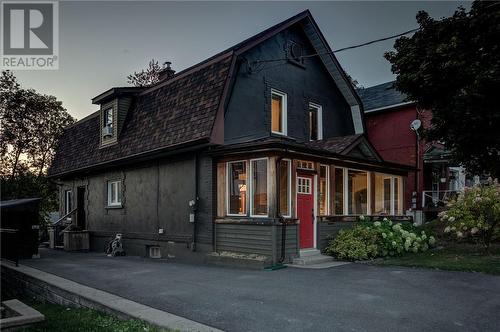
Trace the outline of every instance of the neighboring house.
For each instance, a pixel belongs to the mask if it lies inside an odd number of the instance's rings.
[[[365,136],[363,108],[359,98],[330,49],[309,11],[305,11],[198,64],[176,74],[169,68],[164,70],[160,83],[148,88],[113,88],[92,99],[101,109],[65,130],[49,175],[60,184],[61,214],[76,214],[76,224],[90,231],[92,250],[102,250],[106,242],[117,233],[122,233],[125,250],[130,254],[148,255],[152,248],[164,256],[200,258],[213,251],[261,255],[274,262],[300,255],[302,249],[322,248],[331,227],[360,215],[394,215],[402,218],[404,213],[403,196],[406,175],[410,167],[384,161]],[[282,233],[286,235],[285,252],[281,250]],[[322,54],[318,56],[301,58],[309,54]]]
[[[393,81],[358,90],[364,106],[365,115],[368,138],[384,160],[415,166],[418,171],[409,173],[405,194],[405,200],[410,208],[414,210],[434,211],[444,204],[444,200],[453,196],[466,185],[465,171],[463,168],[450,163],[449,153],[440,142],[428,142],[422,139],[417,142],[416,132],[410,128],[410,124],[416,119],[420,120],[422,125],[419,131],[430,126],[432,115],[431,111],[419,109],[414,102],[408,101],[405,95],[397,91],[393,86]]]

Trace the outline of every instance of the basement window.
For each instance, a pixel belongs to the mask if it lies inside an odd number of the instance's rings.
[[[151,258],[160,259],[161,257],[161,251],[159,246],[150,246],[149,249],[149,257]]]
[[[112,181],[108,181],[107,184],[107,203],[108,207],[121,207],[122,205],[122,200],[121,181],[119,180],[116,180]]]

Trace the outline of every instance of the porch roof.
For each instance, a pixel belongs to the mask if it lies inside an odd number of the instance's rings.
[[[275,152],[281,154],[295,155],[299,158],[311,159],[333,163],[339,166],[357,168],[395,174],[405,175],[410,171],[416,170],[413,166],[373,159],[367,159],[354,156],[349,154],[356,146],[367,141],[363,135],[351,135],[357,137],[337,137],[338,144],[328,143],[327,141],[322,144],[316,143],[301,143],[289,138],[274,136],[269,137],[247,143],[239,143],[212,148],[210,154],[217,157],[226,157],[269,152]]]

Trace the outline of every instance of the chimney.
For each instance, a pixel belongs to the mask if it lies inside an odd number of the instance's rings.
[[[162,81],[168,80],[174,77],[175,72],[171,67],[171,62],[165,62],[164,65],[166,65],[166,68],[162,69],[159,73],[159,80]]]

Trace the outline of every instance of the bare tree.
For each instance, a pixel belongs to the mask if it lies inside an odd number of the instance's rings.
[[[137,87],[141,87],[150,86],[155,84],[159,82],[159,73],[164,67],[159,65],[159,61],[152,59],[149,63],[147,68],[129,75],[127,77],[127,82],[132,85]]]

